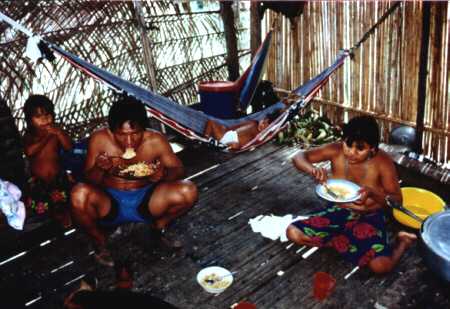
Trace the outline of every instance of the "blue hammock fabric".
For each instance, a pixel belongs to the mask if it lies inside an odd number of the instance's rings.
[[[280,108],[283,103],[276,104],[263,111],[238,119],[220,119],[206,114],[202,112],[180,104],[170,99],[138,86],[92,64],[52,44],[48,46],[54,50],[73,65],[83,71],[90,76],[98,80],[114,90],[121,93],[123,92],[134,97],[142,102],[148,107],[155,110],[173,120],[182,126],[190,129],[197,134],[202,135],[207,121],[211,119],[226,126],[236,125],[245,120],[258,120],[262,119],[268,114]]]
[[[252,99],[254,95],[258,85],[267,62],[267,57],[271,42],[272,34],[271,30],[267,35],[264,41],[258,51],[255,55],[253,59],[241,91],[239,97],[239,103],[241,110],[246,110]]]
[[[89,63],[51,43],[47,43],[49,47],[58,53],[73,65],[92,77],[98,80],[116,91],[124,93],[134,97],[144,103],[147,107],[152,115],[162,122],[189,138],[209,143],[211,143],[211,139],[203,136],[204,129],[208,120],[213,120],[227,127],[233,126],[248,120],[261,120],[274,111],[285,108],[285,105],[281,101],[260,112],[236,119],[220,119],[179,104],[166,97],[157,94],[153,92],[133,84],[105,70],[99,68]],[[238,151],[242,151],[259,145],[269,140],[308,103],[335,70],[342,65],[349,53],[347,50],[340,52],[335,62],[315,77],[293,91],[297,95],[301,96],[302,99],[290,106],[288,110],[281,115],[247,145],[245,145]]]

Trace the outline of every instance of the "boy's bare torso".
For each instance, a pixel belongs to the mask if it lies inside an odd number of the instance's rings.
[[[385,192],[385,189],[381,181],[382,168],[391,168],[386,166],[387,154],[380,150],[379,150],[375,156],[365,161],[356,163],[349,163],[345,157],[342,151],[335,157],[331,160],[332,164],[332,178],[346,179],[355,183],[361,186],[365,186],[379,189]],[[376,205],[376,202],[369,197],[365,203],[368,207]]]
[[[30,158],[30,167],[32,175],[48,183],[52,182],[56,177],[60,171],[61,167],[59,153],[60,144],[56,136],[51,136],[40,152],[36,153],[33,157]],[[34,134],[29,136],[30,140],[36,141],[44,137],[42,135],[38,135]]]

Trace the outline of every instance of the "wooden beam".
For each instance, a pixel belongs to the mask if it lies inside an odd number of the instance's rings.
[[[426,87],[427,79],[428,71],[427,73],[428,55],[429,44],[430,24],[430,19],[431,3],[426,1],[421,4],[423,5],[422,26],[422,33],[420,54],[418,91],[418,95],[416,125],[416,143],[414,151],[419,154],[423,152],[422,146],[424,126],[424,115],[426,99]]]
[[[262,39],[261,36],[261,19],[262,17],[260,13],[260,2],[258,1],[253,1],[255,2],[251,2],[250,11],[250,23],[251,21],[250,30],[250,44],[252,59],[261,44]]]
[[[239,77],[239,62],[237,44],[237,40],[236,29],[234,21],[234,13],[232,9],[233,1],[225,1],[221,2],[220,1],[221,15],[224,25],[225,35],[227,50],[227,64],[229,76],[229,80],[234,81]]]
[[[135,11],[135,15],[137,23],[139,28],[144,54],[144,61],[146,70],[148,75],[150,87],[151,90],[156,90],[157,86],[155,64],[152,54],[151,49],[151,42],[147,35],[147,31],[145,26],[144,15],[142,9],[142,1],[133,0],[133,3]]]
[[[140,33],[144,54],[144,62],[149,82],[150,90],[156,91],[157,89],[156,71],[156,67],[153,56],[151,50],[151,42],[148,36],[147,31],[145,25],[144,14],[142,8],[142,1],[133,0],[133,3],[135,14],[136,19]],[[166,129],[164,124],[160,123],[161,132],[166,133]]]

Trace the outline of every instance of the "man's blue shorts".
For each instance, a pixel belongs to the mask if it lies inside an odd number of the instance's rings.
[[[99,224],[105,226],[111,226],[118,225],[129,222],[135,222],[152,223],[153,219],[154,219],[148,209],[148,203],[157,184],[150,184],[150,185],[134,190],[120,190],[108,188],[105,192],[111,197],[111,208],[109,213],[104,217],[99,220]]]

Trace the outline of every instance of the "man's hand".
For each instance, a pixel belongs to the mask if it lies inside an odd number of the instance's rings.
[[[314,177],[317,182],[322,183],[326,182],[328,178],[327,173],[327,171],[323,168],[318,168],[314,167],[311,171],[310,175],[311,174]]]
[[[106,171],[110,170],[113,166],[113,162],[109,156],[104,152],[101,152],[96,158],[95,162],[95,166],[102,170]]]
[[[149,179],[153,182],[157,182],[163,179],[165,175],[165,167],[159,162],[156,163],[156,164],[154,173],[149,176]]]

